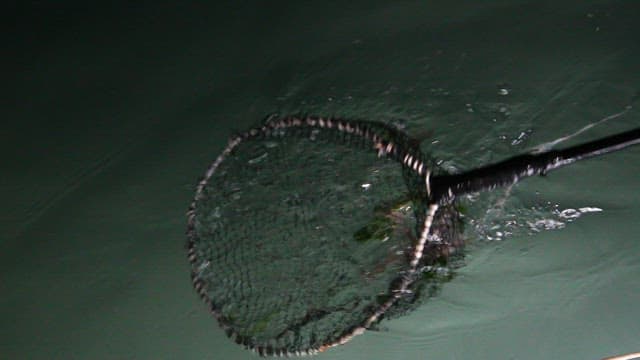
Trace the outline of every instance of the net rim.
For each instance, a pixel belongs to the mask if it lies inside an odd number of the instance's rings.
[[[429,201],[419,237],[412,248],[409,264],[397,285],[390,289],[390,297],[383,303],[377,306],[372,314],[359,324],[344,331],[336,340],[327,342],[319,346],[298,351],[250,344],[249,339],[236,332],[207,294],[207,283],[198,277],[198,272],[194,270],[198,265],[198,258],[196,250],[196,220],[197,202],[202,199],[203,191],[218,168],[241,143],[288,128],[334,129],[348,134],[357,136],[370,142],[373,150],[377,152],[378,157],[385,157],[398,162],[406,169],[410,170],[424,180],[426,196],[430,200],[431,192],[430,185],[431,171],[417,149],[396,144],[391,139],[381,136],[369,128],[381,126],[393,135],[400,136],[405,135],[397,129],[383,123],[364,121],[353,121],[342,119],[311,116],[293,116],[278,118],[273,116],[268,118],[262,126],[252,128],[231,138],[223,151],[210,165],[196,187],[196,192],[187,212],[187,257],[192,267],[191,276],[193,287],[216,319],[219,325],[232,340],[250,350],[254,351],[262,356],[290,356],[313,355],[339,345],[345,344],[380,320],[384,313],[396,303],[416,280],[420,271],[419,266],[426,245],[429,241],[429,235],[434,218],[439,206],[437,202]]]

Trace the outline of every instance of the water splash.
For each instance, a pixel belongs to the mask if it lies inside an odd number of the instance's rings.
[[[469,220],[473,232],[472,236],[481,241],[500,241],[515,236],[531,235],[545,231],[562,229],[579,218],[588,214],[603,212],[601,208],[589,206],[577,208],[562,208],[557,204],[550,203],[525,207],[515,204],[516,200],[506,205],[506,199],[501,198],[482,214]],[[468,201],[477,201],[471,197]]]

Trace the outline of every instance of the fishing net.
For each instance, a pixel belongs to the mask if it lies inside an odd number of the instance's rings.
[[[199,185],[188,215],[188,251],[194,287],[228,335],[238,343],[263,355],[312,354],[343,343],[379,322],[384,317],[408,312],[448,276],[446,264],[450,254],[461,247],[459,217],[453,206],[430,201],[429,177],[435,166],[419,152],[412,141],[401,130],[379,123],[308,117],[268,118],[264,123],[233,138],[223,152],[211,165]]]

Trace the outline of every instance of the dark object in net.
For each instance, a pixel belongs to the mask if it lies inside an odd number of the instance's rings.
[[[519,156],[498,164],[461,174],[447,175],[438,170],[433,162],[421,153],[412,140],[400,130],[381,123],[310,117],[269,118],[262,126],[251,129],[233,138],[223,152],[212,164],[198,185],[195,198],[188,212],[188,251],[194,287],[229,336],[238,343],[263,355],[312,354],[343,343],[379,322],[383,316],[401,314],[413,308],[424,292],[430,292],[449,277],[448,266],[454,254],[459,253],[463,245],[460,220],[454,204],[455,196],[514,183],[523,177],[544,173],[582,158],[597,155],[639,143],[640,129],[566,150]]]

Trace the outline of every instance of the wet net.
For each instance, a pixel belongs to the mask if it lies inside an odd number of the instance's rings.
[[[458,215],[453,206],[428,202],[429,176],[434,166],[423,157],[404,133],[392,126],[378,123],[309,117],[269,118],[264,124],[236,136],[210,167],[199,185],[188,215],[188,250],[194,286],[228,335],[238,343],[263,355],[312,354],[343,343],[379,322],[383,317],[408,311],[447,275],[446,266],[449,253],[461,247]]]
[[[565,149],[519,155],[503,161],[457,174],[434,173],[438,168],[419,151],[414,141],[396,127],[380,123],[311,117],[268,118],[263,124],[232,138],[220,156],[213,162],[200,182],[188,213],[187,245],[193,285],[227,334],[236,342],[263,355],[294,355],[313,354],[343,343],[373,327],[383,318],[409,312],[450,276],[449,267],[463,246],[461,221],[453,201],[460,195],[511,185],[528,176],[540,175],[575,162],[640,144],[640,128]]]

